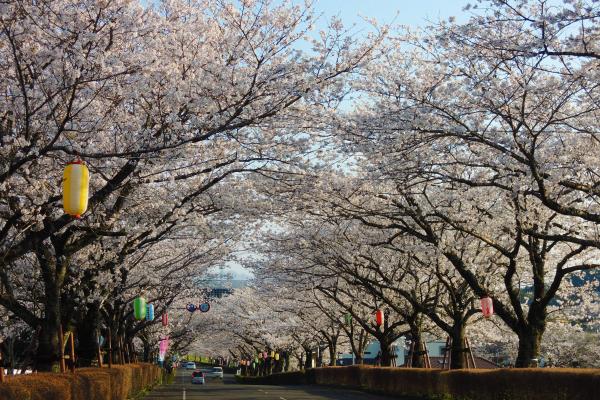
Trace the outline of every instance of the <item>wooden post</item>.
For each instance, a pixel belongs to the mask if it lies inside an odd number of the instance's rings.
[[[101,336],[99,331],[97,331],[97,350],[98,364],[99,368],[102,368],[103,366],[102,352],[100,342],[100,336]]]
[[[136,363],[138,362],[137,355],[136,351],[135,353],[135,349],[132,342],[131,344],[130,342],[130,354],[132,354],[133,362]]]
[[[444,349],[444,353],[442,365],[442,369],[446,369],[446,362],[448,362],[448,370],[450,367],[450,358],[451,354],[450,351],[452,340],[450,336],[448,336],[446,342],[446,344]]]
[[[126,348],[124,348],[124,341],[122,336],[120,336],[119,339],[119,343],[121,358],[121,363],[124,364],[128,363],[128,359],[126,351]]]
[[[113,357],[112,338],[112,334],[110,326],[108,329],[108,358],[109,368],[112,368],[113,362]]]
[[[125,364],[124,354],[122,346],[122,340],[120,336],[118,336],[118,340],[117,345],[118,343],[119,362],[121,365]]]
[[[70,359],[71,363],[70,368],[72,373],[76,372],[75,371],[75,361],[76,363],[75,354],[74,336],[74,332],[72,332],[71,331],[69,340],[70,342]]]
[[[126,359],[128,364],[131,363],[131,355],[129,349],[128,343],[127,343],[124,335],[122,341],[123,339],[124,348]]]
[[[411,341],[411,344],[408,356],[407,364],[407,368],[412,368],[413,362],[414,345],[414,341]]]
[[[431,364],[428,352],[426,345],[427,344],[425,340],[422,341],[423,351],[422,349],[423,353],[422,352],[425,368],[431,368]]]
[[[6,382],[5,381],[4,369],[3,364],[2,353],[0,350],[0,383]]]
[[[472,368],[474,369],[478,368],[476,366],[476,364],[472,351],[471,347],[470,342],[467,337],[466,339],[465,337],[465,343],[468,350],[468,353],[472,364]]]
[[[61,373],[65,373],[66,369],[65,361],[64,346],[65,346],[63,332],[63,328],[61,323],[59,326],[59,335],[60,355],[60,371]]]

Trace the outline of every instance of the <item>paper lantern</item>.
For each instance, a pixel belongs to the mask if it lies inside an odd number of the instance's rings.
[[[262,354],[260,351],[258,354],[258,358],[261,359],[262,359]]]
[[[167,337],[165,338],[160,340],[159,343],[159,360],[164,361],[165,356],[169,346],[169,337]]]
[[[152,304],[147,304],[146,309],[146,320],[149,321],[153,321],[154,319],[154,305]]]
[[[186,308],[189,312],[195,312],[196,308],[196,306],[195,305],[190,303],[190,304],[187,305]]]
[[[275,354],[275,352],[273,351],[271,351],[270,356],[272,358],[274,358]]]
[[[265,350],[265,352],[263,352],[263,358],[266,359],[268,358],[268,354]]]
[[[210,309],[210,304],[208,303],[203,303],[199,305],[199,310],[204,313],[209,311]]]
[[[89,170],[81,160],[77,160],[67,164],[63,174],[63,208],[65,213],[79,219],[83,213],[87,210],[89,189]]]
[[[137,320],[142,320],[146,318],[146,302],[145,298],[141,297],[139,297],[134,300],[134,318]]]
[[[165,312],[162,316],[162,326],[166,327],[167,325],[168,327],[168,314]]]
[[[481,305],[481,309],[484,317],[488,318],[488,317],[492,316],[494,312],[493,307],[493,302],[491,298],[486,296],[480,299]]]
[[[376,313],[376,322],[377,326],[383,326],[384,324],[384,314],[382,310],[377,310]]]
[[[280,357],[279,353],[275,353],[275,360],[278,361]]]

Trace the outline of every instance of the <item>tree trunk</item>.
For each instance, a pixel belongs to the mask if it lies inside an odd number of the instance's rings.
[[[423,368],[424,366],[423,354],[421,353],[421,349],[423,345],[421,333],[420,329],[417,327],[411,327],[411,331],[412,341],[414,345],[413,349],[412,358],[412,367],[419,368]]]
[[[537,360],[539,355],[541,342],[543,334],[543,328],[531,328],[519,334],[518,355],[515,364],[516,368],[538,367]]]
[[[387,337],[386,336],[382,336],[379,340],[380,346],[381,358],[380,360],[381,366],[391,366],[392,362],[392,358],[391,343]]]
[[[465,362],[465,351],[464,345],[465,327],[463,323],[459,322],[455,322],[451,336],[452,342],[450,352],[451,361],[450,364],[450,369],[461,369],[466,367]]]
[[[87,367],[91,366],[93,360],[97,358],[97,353],[98,339],[97,334],[101,316],[100,315],[100,308],[96,305],[92,307],[89,307],[84,318],[77,323],[77,336],[79,344],[77,351],[77,356],[78,364],[83,367]]]
[[[307,369],[312,368],[313,355],[313,351],[311,350],[306,350],[305,355],[306,353],[306,358],[304,364],[304,369]]]
[[[328,365],[330,366],[334,366],[336,365],[337,355],[337,343],[336,343],[332,341],[330,344],[328,349],[329,349],[330,360]]]
[[[46,294],[44,307],[45,311],[39,338],[39,345],[36,354],[36,368],[40,371],[52,371],[53,366],[59,361],[60,356],[59,328],[61,323],[60,302],[60,297],[59,288],[52,282],[46,282]]]

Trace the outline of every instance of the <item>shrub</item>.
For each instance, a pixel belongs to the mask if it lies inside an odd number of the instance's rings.
[[[600,370],[568,369],[510,369],[488,370],[460,370],[448,371],[424,369],[358,367],[354,365],[340,379],[341,384],[346,385],[350,384],[368,390],[390,395],[469,400],[546,400],[550,399],[563,400],[578,400],[591,399],[600,389]],[[316,382],[322,384],[336,384],[327,368],[316,369]]]
[[[236,375],[237,382],[245,384],[268,385],[294,385],[305,384],[309,383],[307,379],[307,376],[304,371],[295,371],[291,372],[276,373],[268,376],[252,377],[242,376]]]
[[[454,370],[450,371],[429,369],[361,366],[329,367],[312,369],[306,371],[278,374],[265,377],[248,378],[243,376],[239,382],[258,384],[300,384],[311,383],[342,386],[376,392],[388,395],[423,399],[489,400],[590,400],[600,392],[600,369],[508,369],[486,370]]]
[[[124,400],[135,395],[142,390],[160,381],[162,372],[159,367],[149,364],[131,364],[127,365],[119,365],[112,368],[86,368],[78,369],[75,374],[40,373],[13,377],[9,377],[7,382],[0,385],[0,399],[5,400]]]

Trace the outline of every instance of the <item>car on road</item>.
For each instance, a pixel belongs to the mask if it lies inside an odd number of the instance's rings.
[[[205,377],[203,372],[199,370],[196,370],[192,372],[191,384],[205,384]]]
[[[204,369],[203,370],[206,378],[214,378],[223,379],[223,371],[222,367],[213,367]]]
[[[189,369],[194,370],[196,369],[196,364],[193,362],[187,362],[183,364],[183,366],[185,369]]]

